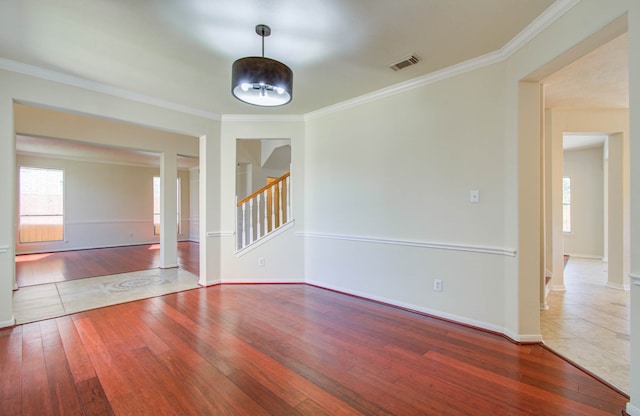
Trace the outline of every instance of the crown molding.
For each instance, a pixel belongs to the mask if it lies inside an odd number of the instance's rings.
[[[577,4],[581,0],[557,0],[540,15],[535,19],[524,29],[504,46],[499,50],[506,60],[507,59],[526,44],[534,38],[546,28],[554,22]]]
[[[221,118],[220,114],[210,112],[198,109],[130,91],[125,89],[116,87],[85,79],[80,77],[64,74],[56,71],[22,63],[0,57],[0,68],[5,70],[55,82],[96,92],[141,103],[202,118],[219,121]]]
[[[23,74],[134,101],[198,117],[219,121],[262,122],[296,122],[309,120],[424,86],[474,70],[482,68],[505,60],[512,55],[578,3],[581,0],[557,0],[501,49],[425,75],[408,81],[397,84],[302,115],[252,115],[234,114],[222,115],[148,96],[97,82],[47,69],[10,60],[0,57],[0,69]]]
[[[558,0],[539,16],[509,42],[499,50],[444,68],[440,70],[357,97],[305,114],[305,120],[309,120],[360,105],[386,97],[424,86],[468,72],[475,70],[506,60],[569,10],[581,0]]]
[[[226,122],[304,122],[305,119],[303,115],[270,115],[248,114],[225,114],[221,116],[221,121]]]

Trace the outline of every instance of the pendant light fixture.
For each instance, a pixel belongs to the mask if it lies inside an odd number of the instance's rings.
[[[256,33],[262,37],[262,57],[247,57],[236,60],[232,67],[232,94],[241,101],[258,106],[279,106],[289,103],[292,98],[292,86],[293,74],[289,67],[278,61],[264,57],[264,38],[270,35],[271,29],[266,25],[261,24],[256,26]]]

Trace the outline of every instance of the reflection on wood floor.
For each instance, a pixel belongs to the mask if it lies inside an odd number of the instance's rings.
[[[365,300],[302,284],[261,285],[219,285],[166,295],[0,330],[0,367],[5,382],[0,383],[1,413],[9,415],[81,414],[278,415],[590,415],[620,415],[628,399],[538,344],[518,345],[498,336]]]
[[[131,272],[158,268],[160,264],[160,244],[141,245],[47,253],[20,255],[16,256],[16,280],[18,287],[60,282],[85,278]],[[178,263],[179,267],[199,276],[199,244],[192,242],[178,242]]]

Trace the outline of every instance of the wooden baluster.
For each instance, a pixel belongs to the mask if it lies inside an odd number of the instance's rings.
[[[279,181],[277,186],[278,198],[278,227],[284,224],[285,223],[284,216],[283,198],[284,196],[283,189],[283,185],[284,185],[283,181]]]
[[[242,204],[242,223],[241,221],[242,228],[241,249],[242,247],[243,249],[246,244],[246,225],[245,220],[246,208],[246,204]]]
[[[289,222],[291,218],[291,214],[290,193],[290,176],[289,176],[285,179],[286,189],[286,216],[287,222]]]
[[[273,231],[275,227],[276,221],[276,202],[275,187],[271,186],[271,218],[270,231]]]
[[[265,236],[269,231],[268,222],[268,190],[265,190],[264,193],[264,228],[264,232]]]

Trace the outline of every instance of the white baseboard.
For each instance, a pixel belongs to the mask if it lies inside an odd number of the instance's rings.
[[[629,402],[626,407],[626,412],[631,416],[640,416],[640,407],[634,405]]]
[[[538,334],[519,335],[511,332],[502,327],[491,324],[444,312],[423,307],[369,294],[364,292],[356,291],[333,285],[328,285],[324,283],[310,280],[306,280],[306,283],[318,287],[366,299],[383,303],[419,313],[421,313],[463,325],[465,325],[490,332],[501,334],[516,342],[525,343],[535,343],[542,342],[542,336]]]
[[[549,307],[547,303],[545,302],[546,303],[541,303],[540,306],[540,310],[546,311],[544,310],[549,310]]]
[[[554,285],[549,289],[552,291],[558,291],[562,292],[566,291],[566,289],[564,285]]]
[[[204,287],[208,287],[218,285],[222,283],[220,280],[218,280],[207,282],[201,279],[198,282],[199,286]]]
[[[607,282],[605,286],[616,290],[629,291],[630,289],[630,285],[621,284],[609,282]]]
[[[16,322],[14,317],[12,316],[13,317],[9,320],[5,321],[0,321],[0,328],[10,327],[15,325]]]
[[[541,334],[529,334],[521,335],[513,333],[509,331],[505,331],[504,334],[507,337],[517,342],[522,343],[539,343],[543,341]]]
[[[569,258],[577,258],[595,260],[604,261],[605,257],[598,255],[584,254],[578,253],[565,253],[571,257]]]

